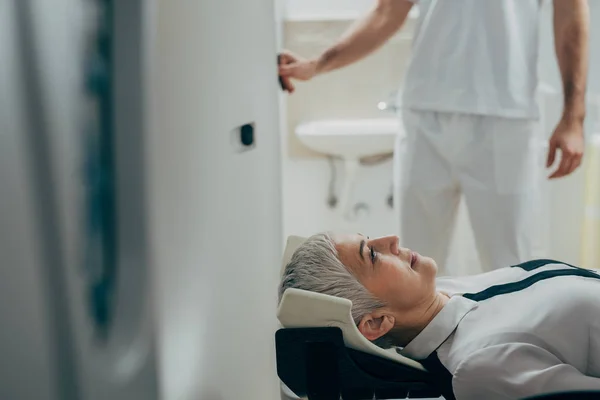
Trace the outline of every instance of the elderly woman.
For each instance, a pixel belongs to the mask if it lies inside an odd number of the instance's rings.
[[[286,288],[297,288],[345,298],[353,301],[352,314],[359,330],[366,338],[384,348],[401,347],[400,353],[445,373],[448,385],[457,399],[519,399],[534,395],[579,390],[600,390],[600,274],[552,260],[536,260],[478,275],[455,278],[436,278],[437,266],[434,260],[399,246],[398,237],[390,236],[372,239],[359,235],[336,235],[324,233],[312,236],[297,249],[286,267],[279,290],[280,299]]]

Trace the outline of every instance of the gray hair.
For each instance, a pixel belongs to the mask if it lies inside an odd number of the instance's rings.
[[[287,288],[296,288],[343,298],[353,301],[351,311],[354,322],[358,325],[364,316],[386,305],[377,299],[363,286],[346,266],[339,260],[338,253],[330,233],[325,232],[314,235],[309,238],[294,252],[290,261],[286,266],[279,288],[279,302]],[[373,342],[384,349],[392,346],[391,339],[385,336]]]

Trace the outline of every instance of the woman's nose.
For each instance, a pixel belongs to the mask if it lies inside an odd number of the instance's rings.
[[[378,239],[378,241],[383,248],[381,250],[385,251],[386,250],[393,254],[397,256],[400,254],[399,241],[399,237],[395,235],[389,235],[391,236],[386,236]]]

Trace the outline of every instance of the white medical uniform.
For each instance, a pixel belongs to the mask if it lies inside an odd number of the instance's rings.
[[[397,141],[397,176],[403,245],[434,258],[443,270],[460,199],[464,194],[482,266],[487,271],[531,259],[536,240],[534,233],[539,208],[540,186],[543,163],[543,148],[538,129],[538,107],[536,102],[538,38],[541,0],[415,0],[420,9],[413,45],[412,55],[402,91],[401,105],[406,137]]]
[[[536,395],[581,390],[600,390],[600,282],[600,274],[549,260],[538,260],[473,276],[458,278],[437,278],[438,290],[446,292],[451,298],[445,307],[417,337],[401,350],[401,354],[423,362],[427,369],[436,375],[440,385],[447,390],[446,399],[471,400],[497,400],[520,399]]]

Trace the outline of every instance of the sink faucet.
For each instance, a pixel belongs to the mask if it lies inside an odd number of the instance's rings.
[[[389,111],[395,113],[399,110],[399,105],[398,107],[397,101],[399,90],[394,90],[389,93],[387,99],[383,101],[381,101],[377,104],[377,108],[382,111]]]

